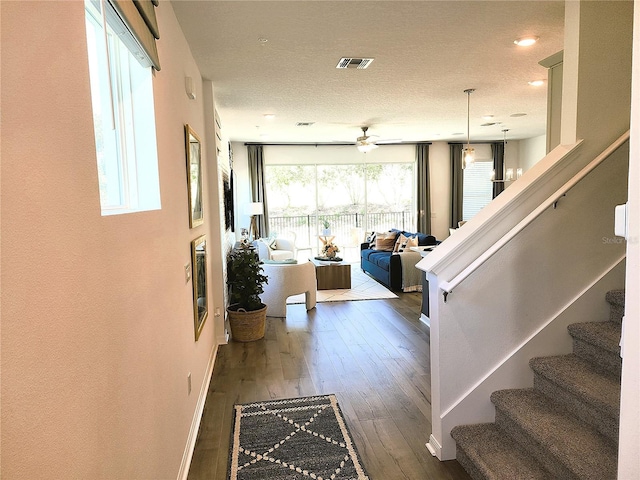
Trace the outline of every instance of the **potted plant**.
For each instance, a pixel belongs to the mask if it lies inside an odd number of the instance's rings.
[[[258,296],[264,292],[263,285],[268,282],[267,276],[263,275],[263,269],[257,254],[253,248],[242,247],[232,250],[228,257],[227,282],[229,293],[229,306],[227,310],[233,340],[244,342],[258,340],[264,337],[267,307]]]
[[[330,225],[329,221],[325,218],[324,217],[321,221],[321,222],[323,226],[323,230],[322,234],[326,236],[331,234]]]

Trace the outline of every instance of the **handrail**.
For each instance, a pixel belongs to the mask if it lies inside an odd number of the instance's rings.
[[[593,160],[577,173],[567,182],[529,214],[512,228],[499,240],[478,257],[451,280],[439,283],[439,288],[443,291],[445,302],[449,293],[503,247],[526,227],[551,206],[555,206],[559,199],[563,196],[589,173],[605,160],[630,138],[630,131],[628,130],[616,140]]]

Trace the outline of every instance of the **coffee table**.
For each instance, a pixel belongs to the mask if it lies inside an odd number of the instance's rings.
[[[309,260],[314,264],[316,268],[317,286],[318,290],[347,289],[351,289],[351,264],[344,261],[324,261],[313,258]]]

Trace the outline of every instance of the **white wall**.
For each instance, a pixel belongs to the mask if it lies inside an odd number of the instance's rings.
[[[435,142],[430,146],[429,155],[431,179],[430,185],[431,189],[432,227],[432,233],[436,238],[441,240],[447,238],[449,234],[449,230],[451,211],[451,196],[450,149],[448,143],[444,142]]]
[[[519,141],[518,144],[519,166],[525,172],[528,170],[546,155],[546,135],[541,136]]]
[[[192,285],[185,281],[184,265],[190,263],[190,240],[207,233],[212,251],[220,248],[219,235],[208,216],[203,226],[189,229],[183,124],[188,123],[204,138],[205,125],[200,82],[196,101],[186,98],[183,77],[201,78],[169,2],[161,2],[156,12],[162,37],[158,44],[162,70],[153,77],[162,210],[102,217],[100,211],[86,46],[84,4],[77,2],[2,2],[2,304],[2,477],[7,479],[80,478],[91,479],[176,478],[215,344],[214,322],[209,318],[198,342],[194,342]],[[220,298],[220,284],[210,284],[210,299]],[[192,374],[193,392],[187,394],[187,373]],[[211,200],[211,194],[205,186],[205,200]]]

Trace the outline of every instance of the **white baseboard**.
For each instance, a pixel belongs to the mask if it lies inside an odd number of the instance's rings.
[[[200,391],[186,445],[177,478],[179,480],[187,480],[194,449],[207,395],[218,349],[217,343],[213,348],[210,356],[205,375]]]
[[[432,434],[431,433],[429,441],[426,445],[427,448],[431,454],[431,455],[436,457],[440,460],[441,456],[442,447]]]
[[[429,317],[428,317],[423,313],[422,312],[419,318],[420,321],[430,327],[430,321]]]

